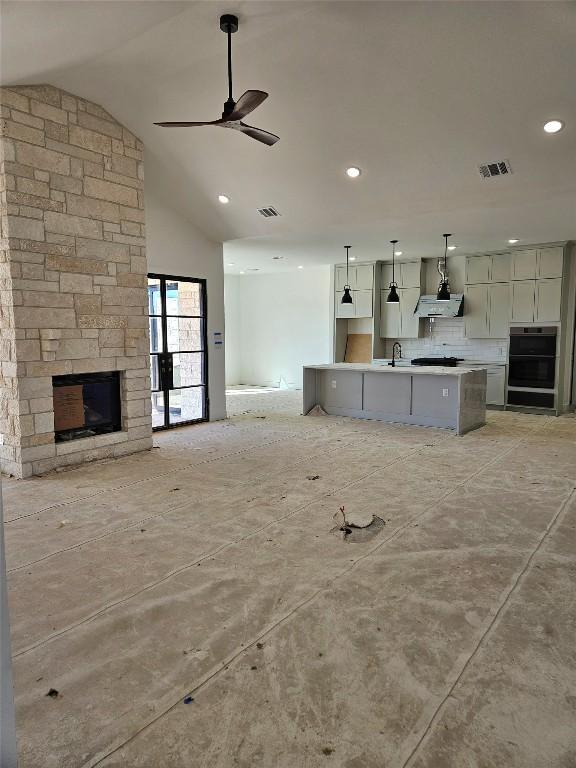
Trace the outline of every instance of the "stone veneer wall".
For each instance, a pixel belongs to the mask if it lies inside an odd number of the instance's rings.
[[[0,432],[3,436],[0,458],[3,471],[22,477],[45,472],[57,467],[151,448],[150,394],[143,183],[143,144],[101,107],[48,85],[0,88]],[[121,432],[55,444],[54,437],[52,375],[120,370],[123,423]]]

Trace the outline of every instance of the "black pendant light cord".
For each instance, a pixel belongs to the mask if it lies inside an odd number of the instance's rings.
[[[347,274],[346,283],[349,287],[349,250],[351,246],[345,246],[346,252],[346,258]]]
[[[398,240],[392,240],[390,241],[393,246],[392,259],[392,283],[395,284],[395,245],[397,244]]]
[[[447,269],[447,255],[448,243],[448,239],[450,236],[450,234],[444,234],[445,242],[444,266],[444,271],[446,275]]]

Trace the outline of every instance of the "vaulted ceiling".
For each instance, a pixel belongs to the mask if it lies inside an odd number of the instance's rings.
[[[2,3],[2,83],[48,82],[100,103],[144,140],[151,166],[162,169],[163,194],[212,239],[226,241],[228,272],[251,265],[267,271],[341,260],[341,246],[351,242],[359,259],[387,253],[387,240],[397,236],[406,255],[434,255],[442,251],[442,232],[452,231],[462,252],[504,248],[510,236],[533,243],[576,238],[576,104],[574,85],[576,66],[576,4],[572,2],[291,2],[261,0],[222,5],[216,2],[54,2]],[[152,125],[159,120],[209,120],[219,117],[226,94],[226,40],[218,26],[219,14],[232,11],[240,16],[240,30],[233,38],[236,98],[247,88],[269,91],[270,97],[247,121],[280,135],[281,141],[270,149],[236,132],[212,128],[165,130]],[[514,174],[489,180],[480,178],[478,164],[509,159]],[[565,129],[555,136],[543,133],[543,122],[555,116],[565,121]],[[256,209],[271,204],[283,215],[272,219],[261,218]],[[343,173],[348,165],[360,166],[363,175],[352,181]],[[216,201],[221,192],[232,198],[226,207]]]

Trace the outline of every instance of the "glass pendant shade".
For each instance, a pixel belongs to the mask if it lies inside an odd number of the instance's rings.
[[[400,300],[397,291],[397,287],[395,283],[391,283],[389,287],[389,293],[386,300],[387,303],[399,303]]]
[[[341,301],[342,304],[351,304],[353,303],[353,299],[351,293],[350,287],[349,286],[345,286],[343,295]]]

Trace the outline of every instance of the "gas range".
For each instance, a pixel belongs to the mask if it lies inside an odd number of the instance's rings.
[[[458,363],[463,361],[463,359],[452,357],[423,357],[419,358],[411,359],[411,364],[417,366],[428,366],[451,367],[456,367]]]

